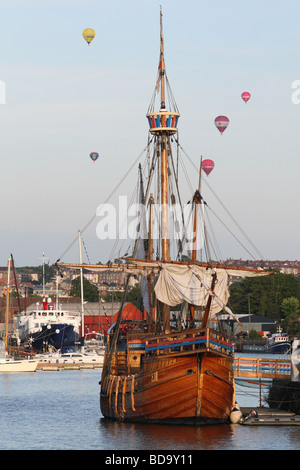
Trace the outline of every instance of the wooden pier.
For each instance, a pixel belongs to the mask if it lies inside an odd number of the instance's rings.
[[[274,379],[280,379],[291,380],[291,359],[279,359],[244,357],[235,357],[234,364],[234,376],[237,377],[267,378]]]

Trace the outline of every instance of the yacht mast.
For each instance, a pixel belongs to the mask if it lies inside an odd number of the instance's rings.
[[[80,293],[81,301],[81,336],[82,336],[81,340],[81,344],[82,348],[84,345],[84,303],[83,284],[83,277],[82,258],[82,250],[81,237],[81,233],[82,232],[78,231],[79,252],[80,262],[81,267],[80,270],[80,281],[81,295]]]
[[[7,273],[8,271],[7,278],[7,283],[6,302],[6,317],[5,315],[6,329],[5,344],[6,352],[8,349],[8,335],[9,315],[9,306],[10,286],[10,269],[11,257],[9,257],[8,262],[8,266]]]

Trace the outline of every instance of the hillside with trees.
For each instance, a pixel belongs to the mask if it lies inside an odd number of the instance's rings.
[[[300,280],[294,276],[289,274],[274,273],[270,275],[262,277],[246,278],[232,283],[230,287],[230,297],[228,305],[235,314],[242,314],[246,315],[249,313],[275,319],[283,324],[286,329],[288,328],[290,333],[299,333],[300,328],[299,317],[300,313],[299,309],[300,301]]]

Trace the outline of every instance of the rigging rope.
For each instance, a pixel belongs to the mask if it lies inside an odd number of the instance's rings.
[[[143,154],[147,149],[148,145],[147,143],[147,145],[132,164],[116,186],[106,199],[103,204],[106,204],[111,198],[119,188],[120,186],[124,181],[132,170]],[[65,255],[78,240],[77,236],[73,241],[66,249],[61,255],[56,262],[57,263],[59,262],[61,258],[63,258]],[[96,213],[83,228],[80,232],[81,232],[81,235],[86,230],[95,219],[97,215]]]
[[[203,179],[203,180],[208,187],[216,198],[222,207],[237,227],[248,242],[256,252],[259,255],[260,259],[264,260],[265,258],[264,257],[257,248],[247,235],[240,225],[238,223],[231,213],[230,213],[221,200],[205,179]],[[198,171],[198,169],[187,153],[179,143],[177,140],[178,145],[185,155],[193,167]],[[254,259],[256,258],[247,250],[246,250],[250,256]],[[245,249],[244,245],[239,242],[243,247]],[[224,226],[228,229],[224,223],[222,222]],[[236,237],[234,238],[238,241],[239,241]]]

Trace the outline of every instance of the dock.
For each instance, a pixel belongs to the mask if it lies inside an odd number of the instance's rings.
[[[104,366],[103,365],[98,363],[39,363],[37,367],[37,370],[49,371],[70,370],[74,370],[93,369],[100,369]]]
[[[240,425],[255,426],[300,426],[300,416],[294,413],[285,411],[262,407],[255,408],[241,407],[240,409],[243,415],[243,419]],[[256,415],[248,417],[254,410]]]

